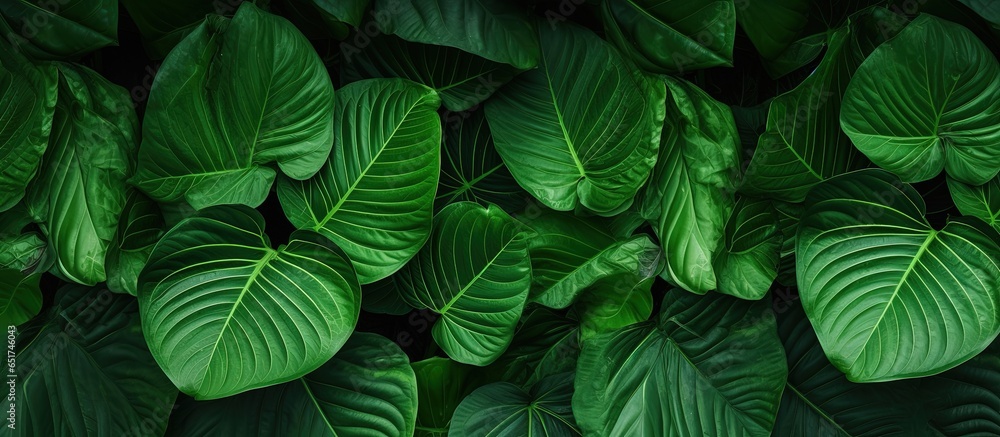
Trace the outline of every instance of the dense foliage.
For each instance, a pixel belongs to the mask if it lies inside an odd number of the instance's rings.
[[[9,327],[5,434],[31,436],[517,436],[1000,435],[1000,3],[971,0],[558,0],[121,0],[0,0],[0,319]]]

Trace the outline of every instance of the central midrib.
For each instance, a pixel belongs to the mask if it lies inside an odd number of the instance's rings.
[[[402,121],[395,126],[392,132],[388,135],[386,140],[382,142],[382,146],[379,150],[373,157],[356,179],[340,197],[338,201],[323,218],[323,220],[317,222],[313,229],[317,231],[323,228],[326,224],[335,214],[346,201],[352,192],[354,191],[377,161],[380,156],[386,149],[388,144],[398,131],[405,120],[417,105],[415,104],[409,107],[401,119]],[[417,101],[423,101],[423,97]],[[331,167],[331,172],[334,170]]]
[[[268,262],[277,256],[278,252],[270,248],[264,248],[266,254],[257,264],[242,288],[240,294],[235,302],[226,318],[224,323],[220,330],[216,341],[212,348],[209,356],[207,362],[209,366],[214,358],[214,354],[218,350],[218,346],[235,313],[236,309],[240,306],[242,300],[248,292],[251,285],[254,282]],[[204,378],[208,372],[208,366],[206,366],[206,371],[202,378],[201,382],[204,383]]]
[[[443,315],[448,310],[472,287],[493,264],[501,254],[503,254],[506,249],[518,236],[516,234],[514,237],[507,241],[504,245],[474,277],[444,306],[439,310],[437,312]]]
[[[915,268],[921,257],[926,251],[928,247],[935,238],[938,232],[937,230],[931,229],[928,235],[919,248],[917,252],[904,272],[900,280],[878,318],[875,324],[862,344],[862,351],[867,345],[878,328],[888,310],[892,305],[909,276]],[[854,364],[861,357],[860,353],[855,357]]]
[[[546,59],[543,52],[541,58],[543,63],[545,63],[544,68],[543,68],[549,93],[552,100],[553,108],[557,118],[561,131],[568,146],[569,152],[578,170],[580,177],[586,178],[585,170],[582,163],[576,153],[573,142],[570,137],[565,125],[552,84],[548,66]]]

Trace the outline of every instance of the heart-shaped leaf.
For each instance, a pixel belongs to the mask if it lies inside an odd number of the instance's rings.
[[[348,254],[363,285],[386,277],[400,268],[420,249],[430,232],[435,188],[439,178],[441,125],[436,111],[441,101],[432,89],[401,79],[373,79],[350,84],[339,91],[334,122],[335,146],[328,161],[314,177],[303,182],[282,176],[278,184],[278,195],[287,218],[299,229],[312,229],[332,240]],[[372,205],[379,205],[377,211],[372,211]]]
[[[982,351],[1000,332],[1000,234],[977,218],[955,218],[938,231],[924,219],[925,205],[918,192],[887,171],[871,169],[850,173],[830,179],[811,190],[796,236],[796,261],[798,284],[803,306],[830,361],[854,382],[874,382],[933,375],[956,366]]]
[[[360,288],[347,256],[330,241],[318,233],[306,230],[293,232],[287,245],[272,249],[264,230],[263,218],[254,210],[241,206],[221,206],[203,210],[197,216],[184,220],[166,233],[156,245],[146,266],[139,276],[138,295],[143,317],[143,331],[154,357],[174,383],[183,391],[199,399],[221,398],[249,390],[292,380],[314,370],[328,360],[346,342],[358,319],[360,308]]]

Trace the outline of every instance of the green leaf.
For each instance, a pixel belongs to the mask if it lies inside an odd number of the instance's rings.
[[[526,310],[522,317],[509,347],[497,361],[490,365],[487,372],[494,375],[498,375],[500,380],[524,386],[533,384],[543,378],[560,373],[575,371],[580,349],[579,339],[581,329],[580,322],[544,307],[534,306]]]
[[[643,69],[657,73],[677,74],[715,66],[732,66],[733,51],[737,17],[733,0],[700,1],[696,0],[603,0],[602,5],[602,16],[606,32],[611,40]]]
[[[905,182],[917,182],[931,179],[943,171],[956,180],[973,185],[982,185],[1000,173],[1000,65],[987,47],[969,30],[957,24],[924,14],[918,17],[893,38],[875,50],[859,68],[846,91],[840,119],[843,129],[857,147],[875,164],[898,175]]]
[[[951,197],[955,205],[964,216],[978,217],[1000,231],[1000,175],[983,185],[977,186],[971,186],[957,181],[951,178],[946,179]]]
[[[105,46],[118,45],[118,0],[65,0],[49,1],[13,0],[0,3],[0,33],[20,51],[33,59],[46,60],[72,60]]]
[[[795,276],[795,250],[797,226],[804,209],[802,204],[774,201],[772,203],[778,216],[779,228],[782,234],[781,253],[780,267],[776,280],[783,285],[790,286],[795,286],[797,280]]]
[[[611,215],[628,206],[648,175],[655,161],[663,119],[664,88],[662,84],[633,71],[612,46],[582,27],[567,24],[554,27],[539,26],[542,53],[539,67],[521,74],[505,86],[488,101],[485,108],[497,150],[519,184],[549,208],[565,211],[580,205],[600,215]]]
[[[656,277],[641,278],[629,273],[606,277],[600,280],[583,292],[576,305],[580,314],[582,335],[585,339],[597,333],[615,330],[636,323],[646,321],[651,316],[653,307],[653,298],[650,291]]]
[[[573,391],[573,372],[547,377],[534,385],[527,391],[513,384],[505,382],[497,382],[480,387],[465,398],[455,411],[448,436],[462,436],[481,435],[484,430],[490,430],[488,435],[513,437],[518,436],[574,436],[581,435],[574,422],[571,402]]]
[[[362,285],[390,276],[415,255],[429,235],[433,210],[434,191],[439,178],[441,125],[436,111],[441,101],[433,90],[402,79],[373,79],[350,84],[339,91],[334,120],[334,136],[336,144],[328,161],[313,178],[301,182],[284,176],[278,182],[278,195],[287,218],[299,229],[313,229],[333,241],[349,255]]]
[[[47,316],[29,324],[17,337],[16,373],[15,428],[9,435],[22,436],[89,436],[162,435],[177,396],[177,390],[156,364],[147,347],[140,324],[139,308],[134,298],[115,294],[103,289],[70,285],[60,289]],[[31,339],[25,338],[30,333],[36,333]]]
[[[343,58],[341,73],[342,80],[346,83],[368,78],[405,78],[435,89],[441,97],[444,106],[452,111],[466,111],[479,105],[520,71],[509,65],[493,61],[450,47],[410,42],[391,35],[378,35],[371,38],[368,44],[362,47],[344,42],[340,47]]]
[[[519,69],[528,69],[537,65],[539,57],[538,42],[532,23],[512,4],[503,0],[479,0],[472,2],[457,2],[442,0],[374,0],[373,13],[382,32],[395,35],[409,41],[457,48],[492,61],[511,65]]]
[[[573,411],[582,430],[588,435],[621,436],[768,435],[772,428],[786,376],[785,359],[770,306],[764,301],[746,301],[717,294],[699,296],[675,289],[666,293],[658,320],[633,325],[585,340],[578,365],[573,405]]]
[[[975,218],[956,218],[939,230],[932,228],[924,217],[926,206],[918,193],[889,172],[873,169],[844,174],[814,187],[798,227],[796,253],[798,286],[804,308],[830,361],[854,382],[874,382],[933,375],[956,366],[982,351],[1000,332],[1000,233]]]
[[[431,329],[434,340],[452,359],[463,363],[484,366],[496,360],[509,344],[529,291],[531,276],[531,267],[528,257],[528,239],[531,233],[522,225],[494,205],[486,207],[470,202],[459,202],[444,208],[434,219],[431,237],[413,260],[399,272],[398,279],[404,298],[411,307],[431,309],[442,316]]]
[[[392,436],[413,435],[417,411],[417,382],[406,355],[391,341],[379,335],[359,332],[354,334],[333,358],[309,374],[284,384],[213,401],[186,403],[172,417],[169,435],[184,436],[237,435],[246,436],[278,435],[327,437],[344,436]],[[249,417],[237,412],[255,412]]]
[[[778,327],[788,359],[789,373],[773,435],[791,436],[802,435],[858,436],[867,435],[990,435],[1000,432],[1000,356],[984,353],[957,368],[934,377],[874,384],[852,383],[828,361],[801,307],[797,305],[779,319]]]
[[[360,26],[365,12],[369,4],[370,0],[303,0],[314,5],[315,5],[328,21],[336,21],[346,23],[356,27]]]
[[[136,25],[141,35],[146,51],[152,59],[163,59],[173,48],[199,25],[208,14],[227,14],[226,8],[235,8],[227,5],[231,2],[198,0],[176,0],[168,2],[162,2],[142,0],[122,0],[121,2]]]
[[[543,211],[537,217],[521,219],[538,234],[529,241],[532,269],[532,284],[531,301],[556,309],[566,308],[575,301],[580,292],[604,278],[621,274],[631,274],[639,280],[656,276],[663,258],[660,248],[645,233],[621,240],[613,235],[606,221],[595,218],[582,218],[569,213]]]
[[[485,205],[491,203],[499,206],[509,213],[519,213],[525,210],[530,197],[517,183],[495,149],[493,137],[483,111],[479,110],[468,114],[451,114],[444,119],[444,137],[441,178],[434,207],[439,210],[448,204],[458,201],[473,201]]]
[[[38,314],[42,307],[42,296],[39,287],[39,280],[42,273],[36,273],[26,276],[16,269],[0,268],[0,325],[9,326],[20,325],[28,321]]]
[[[449,359],[440,357],[435,357],[413,363],[412,367],[416,376],[418,395],[418,406],[415,437],[442,437],[448,435],[453,413],[463,399],[481,385],[477,380],[474,373],[475,367],[464,365]]]
[[[54,250],[58,273],[68,280],[87,285],[93,285],[106,280],[105,257],[115,233],[120,215],[125,205],[127,193],[126,180],[131,172],[138,134],[138,121],[128,92],[85,67],[61,63],[59,93],[54,118],[51,139],[39,174],[28,194],[27,205]]]
[[[26,207],[22,203],[0,214],[0,268],[8,268],[17,270],[26,275],[35,272],[43,272],[49,269],[53,260],[47,244],[40,234],[30,226],[33,220]]]
[[[107,286],[111,291],[136,295],[138,276],[145,265],[156,243],[165,231],[165,225],[157,204],[136,190],[131,190],[119,220],[117,230],[108,250],[106,259],[107,277]]]
[[[773,1],[750,1],[740,2],[736,10],[736,19],[762,57],[766,59],[776,59],[795,42],[807,23],[810,4],[809,0],[777,0]]]
[[[783,238],[778,215],[769,201],[744,198],[737,202],[735,209],[726,225],[723,247],[716,254],[713,263],[717,278],[718,292],[741,298],[753,300],[761,299],[765,296],[778,274]]]
[[[716,288],[716,277],[712,264],[713,255],[722,245],[726,222],[735,204],[734,194],[739,172],[739,137],[731,110],[689,82],[663,77],[673,99],[666,104],[668,114],[659,159],[644,193],[642,214],[651,223],[665,253],[666,267],[661,276],[684,289],[701,294]]]
[[[0,211],[9,210],[23,198],[28,184],[36,174],[47,146],[51,129],[57,91],[57,70],[51,66],[35,66],[4,42],[0,42],[0,94],[4,103],[0,110],[0,119],[5,122],[0,128]]]
[[[292,380],[318,368],[344,345],[357,322],[360,310],[360,288],[347,256],[328,239],[312,231],[296,231],[291,234],[289,243],[273,250],[264,230],[264,220],[258,212],[244,206],[222,206],[203,210],[196,216],[183,221],[167,232],[157,244],[139,277],[138,294],[143,316],[143,331],[154,357],[178,388],[198,399],[214,399]]]
[[[961,3],[973,10],[996,29],[1000,29],[1000,5],[989,0],[957,0]]]
[[[810,188],[819,182],[865,165],[864,157],[852,146],[850,138],[840,130],[841,101],[848,83],[865,56],[887,36],[888,27],[899,18],[885,9],[874,9],[851,17],[847,25],[830,31],[825,55],[816,70],[794,89],[773,99],[768,114],[767,129],[760,139],[753,157],[747,169],[741,191],[751,195],[790,202],[801,202]]]
[[[333,88],[328,74],[311,44],[288,21],[263,12],[250,3],[243,3],[232,20],[211,15],[178,45],[164,61],[154,81],[143,125],[143,142],[139,150],[139,168],[131,181],[154,200],[171,202],[183,199],[197,209],[222,204],[260,205],[268,194],[276,173],[275,166],[292,179],[303,180],[315,174],[327,159],[332,145]]]

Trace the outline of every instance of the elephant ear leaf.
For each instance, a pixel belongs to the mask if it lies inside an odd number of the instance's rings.
[[[0,128],[0,211],[5,211],[13,207],[24,197],[28,184],[37,172],[48,143],[56,103],[58,78],[56,68],[49,66],[35,66],[12,47],[0,41],[0,87],[3,91],[0,96],[8,107],[2,112],[4,123]]]
[[[656,1],[648,0],[606,0],[601,2],[604,26],[610,39],[641,68],[657,73],[677,74],[715,66],[732,66],[733,51],[736,32],[736,8],[733,0],[721,0],[703,1],[681,0]]]
[[[6,1],[0,4],[0,33],[7,40],[15,44],[19,51],[34,59],[43,60],[73,60],[95,50],[118,43],[118,0],[79,0],[33,1]]]
[[[63,287],[56,293],[53,305],[46,316],[37,318],[19,330],[17,341],[17,393],[13,407],[17,413],[15,429],[6,435],[19,436],[50,436],[63,435],[86,436],[117,436],[141,433],[163,435],[167,424],[165,418],[172,412],[178,392],[154,361],[144,339],[137,302],[132,296],[117,295],[102,288],[91,288],[74,284]]]
[[[292,233],[288,244],[272,249],[264,230],[263,217],[256,211],[244,206],[220,206],[206,209],[174,226],[156,245],[138,280],[138,295],[143,317],[143,331],[154,357],[178,388],[198,399],[215,399],[298,378],[323,364],[346,342],[357,322],[360,310],[360,286],[347,256],[328,239],[313,231],[301,230]]]
[[[717,291],[740,298],[754,300],[763,298],[778,275],[783,238],[778,215],[770,201],[744,198],[737,202],[735,209],[726,226],[723,246],[716,254],[713,263],[717,278]]]
[[[571,372],[543,378],[526,390],[508,382],[496,382],[480,387],[465,398],[455,411],[448,435],[457,437],[476,435],[487,429],[492,430],[490,435],[505,436],[552,437],[577,436],[581,434],[574,421],[571,406],[574,374]]]
[[[716,293],[700,296],[678,289],[666,292],[658,320],[636,324],[585,339],[578,364],[573,397],[573,413],[585,435],[620,436],[653,435],[670,436],[715,435],[769,435],[777,413],[779,400],[787,375],[784,352],[776,331],[775,320],[768,302],[742,300]]]
[[[661,275],[670,282],[692,292],[702,294],[716,288],[716,276],[712,263],[713,256],[722,246],[726,223],[736,205],[734,196],[739,174],[739,136],[731,110],[691,83],[682,80],[663,77],[671,96],[666,106],[668,115],[663,135],[659,158],[643,194],[641,214],[651,223],[665,253],[666,267]]]
[[[154,80],[143,124],[143,141],[139,151],[139,166],[132,182],[153,199],[159,202],[184,200],[197,209],[223,204],[260,205],[268,194],[276,174],[275,165],[284,175],[302,181],[316,173],[326,161],[332,147],[333,87],[328,73],[308,40],[290,22],[264,12],[248,2],[242,4],[232,19],[211,15],[178,44],[165,59]]]
[[[1000,233],[975,217],[956,218],[937,230],[926,221],[924,203],[917,191],[884,170],[871,169],[845,174],[820,184],[811,191],[796,235],[796,263],[799,292],[806,312],[830,361],[853,382],[876,382],[933,375],[959,365],[984,350],[1000,332]]]
[[[530,69],[538,63],[539,55],[538,42],[535,27],[526,17],[519,13],[518,8],[504,0],[479,0],[472,2],[457,2],[445,0],[374,0],[374,14],[378,19],[378,26],[385,34],[394,34],[407,41],[457,48],[495,62],[508,64],[520,69]]]
[[[413,435],[417,412],[417,393],[416,378],[407,356],[390,340],[375,334],[358,332],[351,337],[335,356],[313,372],[290,382],[212,401],[180,403],[180,410],[171,415],[171,436],[246,435],[345,436],[392,436]],[[232,413],[236,411],[254,411],[259,413],[249,417]]]
[[[279,179],[278,194],[284,213],[298,229],[312,229],[333,241],[349,255],[362,284],[371,283],[391,275],[416,254],[430,233],[435,189],[438,183],[440,163],[441,124],[436,111],[440,104],[439,96],[431,89],[403,79],[370,79],[349,84],[340,91],[336,107],[334,134],[336,145],[328,161],[315,176],[303,182],[286,176]]]
[[[413,307],[429,309],[441,315],[432,328],[432,335],[437,344],[453,359],[463,363],[484,366],[496,360],[509,345],[529,292],[531,277],[531,267],[528,255],[528,239],[532,232],[494,205],[486,207],[470,202],[460,202],[447,206],[435,217],[430,238],[418,254],[399,273],[399,281],[404,299]]]
[[[155,244],[165,231],[165,224],[157,204],[136,190],[131,190],[119,221],[116,234],[110,245],[106,259],[107,275],[107,285],[111,291],[136,295],[138,276],[148,259]]]
[[[947,183],[951,197],[956,206],[963,215],[978,217],[1000,231],[1000,175],[983,185],[977,186],[972,186],[959,182],[949,177]]]
[[[125,89],[113,84],[92,70],[73,64],[59,64],[59,94],[53,121],[53,130],[42,167],[26,198],[26,204],[52,247],[57,262],[53,272],[66,280],[86,285],[93,285],[106,280],[106,256],[116,231],[120,215],[126,203],[128,190],[127,179],[132,170],[138,132],[138,120],[131,100]]]
[[[861,65],[846,91],[840,119],[843,129],[860,151],[869,157],[873,163],[896,174],[905,182],[927,181],[944,171],[957,181],[972,185],[984,184],[1000,172],[1000,65],[989,49],[972,32],[960,25],[924,13],[916,18],[893,38],[877,48]]]
[[[519,184],[546,206],[561,211],[569,211],[581,206],[599,215],[613,215],[628,207],[655,163],[664,114],[665,89],[661,81],[648,78],[634,71],[612,46],[590,31],[576,25],[564,24],[553,27],[540,25],[541,59],[539,67],[520,74],[487,101],[485,109],[497,150]]]

